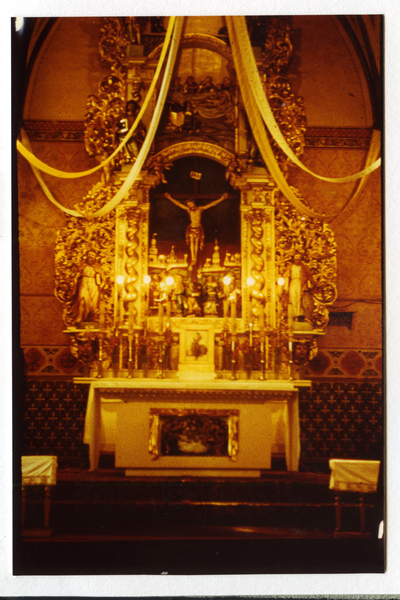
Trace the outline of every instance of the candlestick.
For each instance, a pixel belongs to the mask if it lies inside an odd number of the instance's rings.
[[[128,325],[128,333],[131,334],[133,333],[134,323],[134,306],[132,300],[130,303],[129,301],[129,306]]]
[[[166,306],[166,314],[167,322],[167,326],[168,328],[170,324],[171,306],[171,297],[169,291],[167,291]]]
[[[252,322],[253,314],[253,286],[255,282],[254,278],[250,276],[247,279],[248,305],[248,315],[249,323]]]
[[[158,312],[158,316],[159,332],[161,335],[163,332],[163,301],[161,298],[159,302]]]
[[[260,330],[264,331],[264,308],[263,304],[261,304],[260,321]]]
[[[227,325],[228,312],[229,304],[229,286],[231,282],[231,278],[228,274],[223,278],[224,288],[224,297],[225,295],[224,304],[224,329]]]
[[[123,326],[124,314],[123,300],[122,293],[122,285],[119,294],[119,326],[121,327]]]
[[[105,304],[104,300],[100,300],[100,310],[99,325],[99,329],[104,329],[105,325]]]
[[[122,371],[123,367],[123,336],[121,331],[119,342],[119,375],[121,376]]]
[[[174,279],[172,276],[168,276],[167,278],[166,276],[166,307],[167,323],[167,327],[171,326],[170,325],[171,305],[171,301],[172,287],[174,284]]]
[[[123,302],[122,297],[124,278],[122,275],[118,275],[116,279],[117,287],[116,311],[116,319],[119,327],[123,326]]]
[[[232,328],[232,334],[234,335],[236,332],[236,294],[234,293],[232,297],[231,304],[231,310]]]

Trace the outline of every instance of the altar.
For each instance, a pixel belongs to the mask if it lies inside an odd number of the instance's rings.
[[[76,382],[90,384],[85,426],[84,442],[89,444],[90,470],[97,470],[100,452],[115,453],[115,467],[126,469],[126,474],[132,476],[235,476],[258,477],[261,470],[271,469],[271,452],[277,433],[273,423],[274,415],[282,416],[284,425],[284,448],[287,471],[298,471],[300,451],[300,437],[298,403],[298,387],[311,385],[306,381],[234,381],[184,382],[172,380],[104,380],[78,378]]]

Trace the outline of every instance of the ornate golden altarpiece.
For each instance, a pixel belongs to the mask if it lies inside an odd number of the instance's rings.
[[[244,110],[224,30],[219,37],[193,33],[183,34],[180,53],[157,134],[141,173],[116,209],[96,219],[69,216],[57,239],[55,294],[65,307],[63,315],[73,354],[83,362],[86,376],[75,381],[91,383],[85,438],[91,448],[91,469],[96,468],[101,449],[116,452],[116,465],[128,468],[131,474],[218,473],[256,473],[270,466],[273,411],[283,400],[286,434],[285,449],[288,469],[297,470],[299,456],[297,390],[304,382],[302,370],[318,351],[317,341],[329,319],[328,307],[336,298],[336,248],[331,229],[322,221],[301,214],[283,196],[259,156]],[[98,95],[88,98],[85,138],[87,152],[101,162],[110,155],[132,123],[151,82],[165,33],[162,19],[105,18],[100,37],[101,57],[110,63],[110,75],[100,82]],[[292,53],[290,22],[287,18],[265,17],[248,21],[257,62],[274,115],[292,149],[300,156],[303,150],[306,119],[302,99],[294,97],[289,79],[283,75]],[[155,106],[155,95],[134,135],[76,209],[85,215],[101,209],[119,190],[136,159]],[[279,147],[272,144],[275,155],[289,181],[291,168]]]

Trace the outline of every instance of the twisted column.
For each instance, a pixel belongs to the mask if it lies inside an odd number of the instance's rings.
[[[126,294],[124,300],[124,307],[132,316],[133,323],[136,323],[138,310],[134,304],[136,302],[138,295],[136,285],[138,278],[138,274],[136,267],[139,260],[137,252],[139,241],[138,235],[141,212],[135,208],[127,210],[127,225],[126,236],[127,242],[125,246],[125,252],[126,256],[125,265],[125,270],[127,274],[124,284]]]

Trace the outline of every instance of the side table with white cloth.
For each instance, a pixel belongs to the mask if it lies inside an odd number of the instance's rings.
[[[366,516],[365,509],[364,494],[375,493],[377,490],[380,466],[380,461],[353,460],[337,459],[331,459],[329,462],[331,473],[329,488],[335,491],[335,502],[336,524],[335,532],[340,533],[342,529],[341,513],[342,507],[341,492],[355,492],[359,494],[360,524],[360,533],[365,533]]]
[[[50,523],[51,491],[51,487],[56,485],[57,475],[57,456],[23,456],[21,459],[22,483],[22,529],[24,527],[26,512],[26,491],[27,486],[44,486],[44,530],[26,530],[31,535],[35,535],[36,532],[41,535],[45,534],[50,535],[51,531],[49,527]]]

